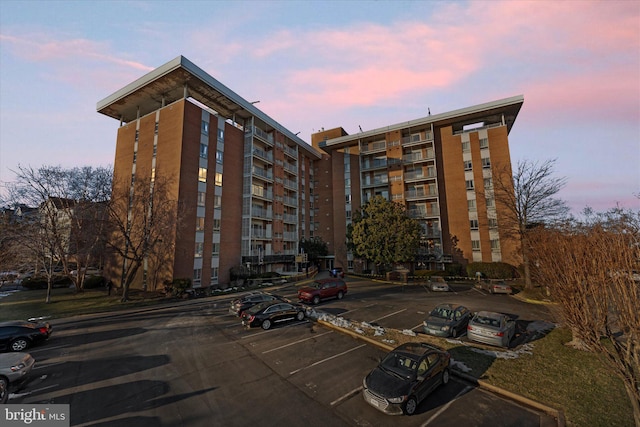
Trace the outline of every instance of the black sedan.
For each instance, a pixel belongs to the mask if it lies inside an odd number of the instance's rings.
[[[17,320],[15,321],[9,321],[0,323],[0,351],[13,351],[20,352],[36,344],[47,340],[51,334],[51,326],[48,322],[37,323],[26,321]]]
[[[446,337],[457,337],[466,331],[469,320],[472,314],[469,309],[463,306],[457,306],[453,304],[445,303],[437,306],[430,312],[428,317],[423,323],[423,329],[425,333],[437,336]]]
[[[296,320],[301,321],[305,319],[305,309],[300,305],[284,302],[268,302],[262,304],[256,305],[245,311],[242,316],[242,324],[247,327],[261,327],[266,330],[270,329],[274,325],[280,323]]]
[[[419,404],[423,400],[440,385],[448,383],[450,376],[450,354],[443,350],[425,343],[405,343],[391,351],[379,365],[363,379],[363,395],[366,402],[385,413],[393,415],[405,414],[410,415],[414,414]]]
[[[286,298],[276,295],[263,292],[251,292],[231,301],[229,313],[240,317],[244,311],[251,307],[261,303],[278,301],[289,302]]]

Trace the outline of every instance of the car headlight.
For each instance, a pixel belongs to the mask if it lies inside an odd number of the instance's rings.
[[[406,400],[406,396],[400,396],[398,397],[386,399],[391,403],[392,403],[396,404],[404,402]]]
[[[447,331],[450,329],[450,326],[443,326],[441,329],[441,330],[446,332]]]

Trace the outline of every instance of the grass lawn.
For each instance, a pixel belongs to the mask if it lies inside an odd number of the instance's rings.
[[[415,338],[396,331],[387,330],[383,336],[374,336],[374,330],[363,328],[366,336],[380,341],[393,339],[394,344],[384,341],[388,345],[395,346],[407,340],[417,340],[426,341],[449,350],[453,358],[470,370],[467,374],[483,380],[490,384],[521,395],[563,411],[568,425],[573,426],[597,427],[632,426],[634,422],[630,404],[621,381],[605,368],[597,355],[576,350],[565,345],[571,338],[571,332],[563,328],[557,328],[542,338],[532,342],[530,351],[519,352],[518,358],[497,358],[488,353],[479,353],[458,342],[420,334]],[[78,294],[67,288],[52,289],[51,304],[45,304],[46,290],[19,291],[0,299],[0,321],[44,316],[53,319],[93,313],[147,306],[174,300],[161,297],[157,294],[132,291],[130,301],[121,304],[119,295],[107,296],[105,289],[91,289]]]

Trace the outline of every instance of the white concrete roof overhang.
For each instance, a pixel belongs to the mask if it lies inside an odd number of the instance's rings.
[[[167,105],[185,97],[185,85],[187,89],[187,96],[192,98],[213,110],[226,119],[232,119],[239,123],[245,123],[250,117],[255,117],[256,122],[266,131],[276,130],[298,144],[303,150],[317,159],[321,159],[321,153],[273,119],[191,62],[183,56],[179,56],[159,67],[100,101],[96,108],[98,112],[123,122],[130,122],[156,110],[163,105]]]

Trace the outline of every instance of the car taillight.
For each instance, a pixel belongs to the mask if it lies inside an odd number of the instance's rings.
[[[471,325],[468,325],[467,328],[468,330],[472,330],[473,329]]]
[[[47,332],[48,332],[46,327],[40,327],[39,330],[40,333],[43,334],[47,334]]]
[[[501,337],[504,336],[504,332],[500,331],[502,332],[498,332],[494,335]]]
[[[248,320],[250,321],[248,322],[252,322],[255,318],[255,316],[251,315]]]

